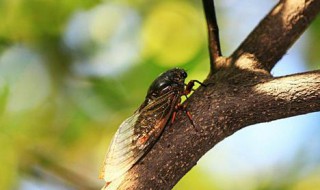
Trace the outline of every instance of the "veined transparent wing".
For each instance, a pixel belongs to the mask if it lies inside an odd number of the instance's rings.
[[[122,123],[115,134],[111,143],[109,147],[109,149],[105,159],[104,164],[102,171],[99,178],[103,178],[107,181],[111,181],[118,177],[128,170],[131,166],[127,164],[120,162],[120,160],[127,159],[133,159],[133,151],[128,151],[128,147],[131,147],[132,145],[134,134],[134,126],[140,114],[136,113],[135,114],[128,118],[124,121]],[[132,163],[135,160],[131,160]]]
[[[159,137],[171,114],[180,97],[176,92],[172,91],[157,98],[149,103],[143,108],[139,112],[135,112],[132,116],[126,119],[119,127],[112,141],[105,159],[104,165],[99,178],[104,178],[106,182],[111,182],[125,173],[149,150]]]

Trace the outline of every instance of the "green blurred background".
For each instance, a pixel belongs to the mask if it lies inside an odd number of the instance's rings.
[[[188,71],[189,79],[203,80],[207,75],[209,67],[207,50],[205,21],[200,0],[161,0],[116,0],[0,0],[0,164],[0,189],[98,189],[105,183],[97,178],[109,143],[119,124],[137,108],[144,99],[147,88],[154,78],[162,72],[173,67],[182,67]],[[227,161],[222,170],[229,171],[228,167],[233,168],[240,168],[241,163],[229,161],[243,152],[233,152],[227,147],[219,146],[213,156],[207,155],[174,189],[261,189],[313,189],[320,186],[320,155],[320,142],[315,140],[312,151],[312,166],[307,159],[301,158],[305,150],[301,144],[285,144],[285,147],[293,147],[289,158],[271,161],[270,167],[279,168],[285,168],[285,172],[277,175],[256,169],[244,177],[234,181],[234,176],[241,176],[243,170],[232,170],[233,177],[228,177],[231,173],[216,173],[208,168],[216,163],[214,157]],[[261,1],[255,3],[251,0],[240,3],[236,1],[217,2],[218,13],[223,52],[231,53],[248,33],[268,11],[276,1]],[[299,57],[288,58],[291,70],[283,69],[291,73],[310,69],[319,68],[320,21],[316,21],[304,36],[294,55]],[[316,128],[309,128],[302,139],[310,139],[310,134],[320,134]],[[318,120],[312,119],[309,127],[319,127]],[[254,159],[274,160],[266,158],[271,155],[257,155]],[[284,138],[279,135],[279,143]],[[289,134],[287,138],[297,137]],[[265,165],[265,161],[257,164]],[[260,177],[254,178],[258,172]],[[318,118],[319,114],[311,117]]]

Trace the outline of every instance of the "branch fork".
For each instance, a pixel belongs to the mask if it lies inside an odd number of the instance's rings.
[[[312,112],[320,111],[320,70],[279,77],[272,77],[270,71],[315,18],[320,11],[320,0],[283,0],[278,3],[229,57],[222,57],[220,45],[218,28],[213,0],[203,0],[204,9],[207,22],[208,31],[211,72],[204,83],[215,83],[206,87],[199,87],[187,101],[189,110],[194,120],[202,129],[198,132],[194,132],[194,128],[183,114],[178,113],[175,121],[171,127],[166,129],[159,140],[147,155],[128,172],[119,189],[171,189],[197,162],[202,156],[216,144],[237,131],[249,125]]]

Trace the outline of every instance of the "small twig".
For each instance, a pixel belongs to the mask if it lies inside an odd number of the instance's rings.
[[[214,0],[203,0],[203,4],[206,20],[207,22],[208,36],[210,59],[211,70],[213,70],[216,68],[215,63],[217,59],[218,58],[222,55],[221,53],[219,35],[219,31],[216,16],[215,11]]]

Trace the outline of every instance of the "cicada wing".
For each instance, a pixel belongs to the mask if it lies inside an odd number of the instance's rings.
[[[100,177],[105,179],[106,182],[110,182],[124,174],[150,149],[157,139],[162,131],[179,97],[175,92],[171,92],[152,101],[146,106],[124,121],[118,129],[112,141],[105,159],[103,169]]]
[[[133,145],[134,137],[134,125],[135,125],[140,114],[136,113],[128,118],[121,124],[113,138],[106,156],[103,167],[100,177],[105,179],[106,183],[112,181],[120,176],[130,169],[132,166],[139,158],[135,150],[137,148]]]

